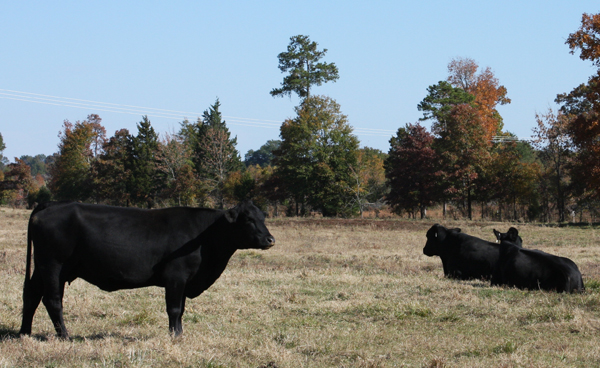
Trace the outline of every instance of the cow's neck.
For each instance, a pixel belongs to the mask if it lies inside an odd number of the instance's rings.
[[[200,238],[201,249],[201,262],[197,273],[188,284],[186,291],[186,296],[190,298],[196,297],[211,286],[220,276],[225,269],[230,259],[237,249],[235,242],[232,235],[235,233],[234,225],[228,223],[223,217],[215,222],[215,224],[207,229]]]

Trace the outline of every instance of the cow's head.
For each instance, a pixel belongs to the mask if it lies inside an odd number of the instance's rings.
[[[441,225],[435,223],[428,231],[426,235],[427,239],[426,245],[423,249],[423,253],[428,256],[441,255],[444,251],[445,245],[445,241],[448,234],[461,232],[461,228],[448,229]]]
[[[497,240],[497,242],[502,243],[500,242],[507,241],[513,243],[516,245],[521,246],[522,242],[521,238],[518,234],[518,230],[514,227],[510,227],[507,233],[502,233],[500,232],[495,229],[493,229],[494,234]]]
[[[235,207],[225,212],[225,218],[230,224],[234,224],[235,234],[232,234],[236,239],[238,249],[247,249],[251,248],[260,249],[270,249],[275,243],[275,239],[268,230],[265,224],[265,216],[263,212],[250,201],[248,200],[242,202]]]

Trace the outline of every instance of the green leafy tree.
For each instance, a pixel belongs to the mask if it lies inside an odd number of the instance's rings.
[[[33,208],[35,203],[42,203],[47,202],[52,200],[52,195],[50,191],[46,186],[42,186],[38,191],[34,193],[30,193],[28,200],[29,208]]]
[[[456,200],[458,205],[465,210],[468,218],[472,219],[472,207],[477,187],[482,184],[482,177],[491,157],[490,151],[491,143],[487,138],[487,132],[481,121],[480,111],[474,106],[467,104],[462,104],[454,107],[445,127],[434,126],[434,133],[438,138],[434,141],[434,146],[442,160],[441,180],[449,185],[445,192]]]
[[[431,129],[436,138],[434,142],[433,146],[441,157],[440,146],[438,141],[446,135],[450,123],[454,121],[453,115],[457,106],[464,105],[472,106],[476,97],[459,87],[456,87],[446,81],[440,81],[435,85],[429,86],[427,89],[428,94],[418,105],[418,110],[423,112],[423,116],[420,121],[432,120],[432,125]],[[439,172],[440,178],[440,182],[446,185],[441,191],[439,199],[443,202],[444,218],[446,214],[446,202],[450,200],[453,196],[449,183],[448,176],[450,169],[441,167]],[[445,162],[450,163],[446,160]]]
[[[246,154],[244,159],[244,163],[247,167],[255,165],[259,165],[261,167],[265,167],[270,165],[272,160],[274,156],[273,152],[279,148],[281,144],[281,140],[269,140],[262,146],[257,150],[249,150]]]
[[[300,205],[307,204],[319,211],[325,216],[348,215],[356,211],[351,205],[353,196],[350,187],[353,180],[351,168],[357,166],[358,139],[352,133],[352,127],[348,124],[346,116],[341,113],[339,104],[329,97],[319,96],[312,96],[307,98],[296,108],[297,118],[285,120],[280,129],[281,147],[276,152],[274,163],[277,167],[276,175],[282,179],[286,188],[296,202],[296,214],[298,214]]]
[[[274,168],[271,166],[262,167],[258,165],[253,165],[246,168],[242,171],[238,171],[231,173],[228,177],[224,186],[224,193],[229,201],[236,203],[246,199],[251,199],[255,205],[264,210],[268,210],[269,205],[272,205],[274,210],[273,212],[276,216],[276,203],[269,198],[273,193],[266,184],[272,176]]]
[[[31,175],[35,177],[35,176],[39,174],[43,176],[47,176],[46,157],[44,154],[39,154],[35,156],[24,155],[19,158],[31,167]]]
[[[423,111],[423,117],[419,120],[423,121],[432,119],[436,130],[444,130],[447,122],[451,117],[452,109],[456,106],[462,104],[470,104],[474,101],[475,97],[461,88],[452,86],[448,81],[440,81],[438,84],[427,87],[428,94],[417,106],[419,111]]]
[[[290,43],[287,48],[287,52],[283,52],[278,55],[279,63],[279,68],[282,73],[289,73],[284,78],[280,88],[273,89],[270,93],[273,96],[291,96],[292,92],[297,94],[301,98],[306,98],[310,96],[310,92],[311,86],[315,85],[319,86],[324,83],[331,81],[335,82],[339,77],[337,66],[333,63],[318,62],[326,55],[327,49],[317,50],[318,43],[310,40],[308,36],[300,35],[290,37]]]
[[[48,186],[56,199],[61,200],[88,200],[94,196],[93,176],[91,171],[92,163],[96,160],[95,152],[100,152],[92,148],[94,142],[103,140],[103,137],[98,137],[98,135],[103,135],[104,131],[95,115],[90,115],[87,120],[80,122],[78,121],[74,124],[66,120],[63,125],[63,129],[59,134],[60,141],[58,154],[49,169],[51,178]]]
[[[530,207],[533,212],[537,199],[536,184],[540,179],[540,168],[534,157],[534,150],[528,142],[509,142],[495,143],[491,152],[492,156],[489,162],[489,166],[485,169],[488,182],[484,188],[477,188],[481,191],[485,191],[484,195],[480,194],[480,198],[484,198],[487,194],[489,199],[493,199],[499,201],[499,220],[503,220],[502,207],[503,204],[512,209],[512,215],[507,213],[506,217],[515,220],[520,219],[517,212],[519,203]]]

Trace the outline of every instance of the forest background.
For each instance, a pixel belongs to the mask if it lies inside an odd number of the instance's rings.
[[[581,59],[592,63],[598,71],[571,91],[557,95],[556,102],[562,107],[538,114],[532,141],[521,141],[512,133],[505,131],[497,106],[510,103],[509,93],[495,76],[491,68],[481,68],[476,61],[468,58],[455,58],[448,65],[448,78],[428,87],[428,93],[417,107],[431,123],[430,131],[417,122],[400,127],[391,140],[388,153],[366,147],[362,148],[339,104],[331,97],[311,94],[313,87],[339,79],[336,64],[321,61],[327,51],[303,35],[291,37],[287,50],[279,55],[279,69],[286,74],[280,88],[270,91],[273,96],[300,96],[295,117],[285,120],[280,127],[280,140],[270,140],[256,150],[249,150],[242,160],[221,113],[218,99],[195,121],[182,120],[177,132],[157,134],[147,116],[142,117],[134,134],[123,128],[109,138],[98,114],[90,114],[86,120],[73,123],[65,120],[60,131],[58,151],[52,155],[23,156],[11,162],[1,155],[0,194],[2,203],[20,207],[51,199],[70,200],[126,206],[152,207],[186,205],[224,208],[245,199],[251,199],[272,215],[363,216],[367,213],[382,217],[386,212],[424,218],[428,209],[439,208],[443,216],[474,218],[476,210],[481,218],[530,221],[596,221],[600,207],[600,14],[583,14],[580,28],[567,37],[566,43]],[[0,134],[0,155],[6,146]]]

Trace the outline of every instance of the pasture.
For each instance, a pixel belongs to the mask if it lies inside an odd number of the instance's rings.
[[[65,287],[64,319],[73,339],[68,342],[58,339],[43,305],[37,309],[31,337],[18,338],[21,316],[27,222],[30,211],[0,208],[0,367],[251,367],[255,368],[346,367],[581,367],[600,366],[600,229],[585,227],[551,227],[533,224],[517,225],[524,246],[571,258],[579,265],[587,290],[584,294],[561,294],[493,287],[482,281],[455,281],[444,278],[440,258],[422,255],[426,231],[435,221],[394,220],[270,219],[266,224],[278,243],[268,251],[237,251],[219,280],[201,296],[187,301],[183,337],[173,338],[169,335],[162,288],[150,288],[106,293],[80,279]],[[463,232],[489,240],[494,239],[492,228],[506,232],[510,223],[447,221],[444,225],[463,228]]]

